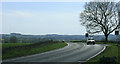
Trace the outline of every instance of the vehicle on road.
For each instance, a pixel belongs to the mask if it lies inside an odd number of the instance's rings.
[[[65,40],[62,40],[62,42],[65,42]]]
[[[87,40],[87,45],[92,44],[94,45],[95,43],[95,41],[93,37],[89,37]]]

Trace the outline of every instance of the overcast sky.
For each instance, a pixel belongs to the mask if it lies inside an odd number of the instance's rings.
[[[84,26],[81,26],[80,23],[80,12],[82,12],[84,8],[83,7],[85,3],[86,2],[6,2],[2,3],[2,15],[3,19],[2,26],[3,24],[2,29],[2,33],[14,33],[12,32],[16,33],[29,34],[35,34],[39,35],[46,34],[55,34],[72,35],[84,35],[86,31]]]

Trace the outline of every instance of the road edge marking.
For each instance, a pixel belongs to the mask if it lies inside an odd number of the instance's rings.
[[[84,61],[79,61],[77,62],[82,63],[86,62],[91,59],[103,52],[106,48],[106,46],[104,46],[102,50],[96,54],[92,56]]]
[[[86,60],[87,61],[93,58],[103,52],[106,48],[106,46],[104,46],[104,48],[99,52]]]

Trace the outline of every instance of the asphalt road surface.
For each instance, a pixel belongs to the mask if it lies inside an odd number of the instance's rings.
[[[60,49],[55,50],[42,53],[28,56],[17,58],[5,60],[2,61],[4,62],[83,62],[88,60],[95,56],[105,49],[105,46],[103,45],[98,44],[92,45],[87,45],[84,43],[66,43],[69,45],[65,47]]]

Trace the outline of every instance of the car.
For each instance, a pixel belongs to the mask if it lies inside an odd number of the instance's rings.
[[[93,37],[89,37],[87,40],[87,45],[92,44],[94,45],[95,43],[95,41]]]
[[[65,42],[65,40],[62,40],[62,42]]]

